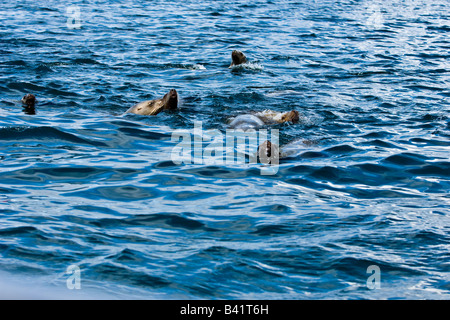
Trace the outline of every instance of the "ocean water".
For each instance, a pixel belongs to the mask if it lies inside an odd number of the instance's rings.
[[[154,299],[450,299],[450,160],[450,8],[448,0],[331,1],[132,1],[2,1],[0,14],[0,297]],[[266,126],[267,133],[278,131],[280,147],[290,154],[275,167],[246,162],[213,161],[203,153],[212,132],[224,136],[232,117],[268,109],[282,112],[294,109],[301,113],[300,123]],[[179,110],[148,117],[122,113],[139,101],[159,98],[174,87],[180,96]],[[181,140],[174,138],[181,130],[203,140],[191,150],[201,161],[174,161],[173,154]],[[37,96],[36,114],[24,111],[19,100],[28,92]],[[250,62],[230,69],[232,49],[243,50]],[[223,146],[228,153],[245,154],[240,145]],[[276,169],[265,175],[263,169]]]

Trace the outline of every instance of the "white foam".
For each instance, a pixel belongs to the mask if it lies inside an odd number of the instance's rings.
[[[206,67],[200,64],[196,64],[192,65],[189,69],[196,70],[206,70]]]
[[[228,68],[235,70],[242,69],[244,69],[258,71],[260,71],[264,69],[263,66],[257,63],[249,62],[244,63],[239,65],[233,65]]]

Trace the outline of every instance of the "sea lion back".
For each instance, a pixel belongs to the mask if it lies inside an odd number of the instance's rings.
[[[230,122],[229,126],[234,129],[240,129],[244,130],[253,129],[258,129],[264,126],[264,122],[259,118],[256,116],[249,114],[243,114],[245,115],[240,115],[235,118]]]
[[[158,100],[149,100],[140,102],[129,109],[126,113],[132,113],[140,115],[155,115],[159,113],[162,109],[163,107],[163,103],[161,99],[156,99]]]

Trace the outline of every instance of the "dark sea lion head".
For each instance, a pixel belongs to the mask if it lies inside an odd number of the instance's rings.
[[[34,95],[32,94],[26,94],[22,99],[21,101],[23,105],[23,110],[25,114],[31,115],[35,115],[36,113],[35,107],[36,101],[36,99]]]
[[[297,123],[299,120],[299,115],[298,111],[294,110],[288,112],[282,116],[282,122],[286,122],[288,121],[293,123]]]
[[[261,144],[258,148],[258,156],[261,163],[268,164],[278,164],[280,156],[280,151],[279,147],[275,144],[273,144],[269,141],[267,140]]]
[[[23,105],[27,107],[34,107],[36,102],[36,99],[34,95],[32,94],[26,94],[21,100]]]
[[[178,94],[176,90],[175,89],[171,89],[163,98],[164,104],[164,109],[168,109],[172,110],[177,109],[178,103]]]
[[[238,50],[233,50],[232,53],[232,62],[231,66],[243,64],[243,63],[247,62],[246,56],[240,51]]]

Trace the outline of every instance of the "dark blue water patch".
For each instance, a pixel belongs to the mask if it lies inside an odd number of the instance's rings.
[[[450,31],[450,26],[446,25],[441,25],[437,26],[431,25],[432,26],[427,26],[426,28],[427,30],[438,31]]]
[[[215,229],[206,226],[203,222],[177,214],[169,213],[162,213],[158,214],[141,214],[123,218],[105,218],[96,220],[90,219],[83,222],[101,228],[120,228],[134,226],[143,226],[156,228],[161,227],[176,228],[191,231],[214,231]]]
[[[403,171],[399,171],[394,168],[392,168],[375,164],[364,164],[362,165],[355,165],[347,169],[343,176],[344,180],[339,179],[338,183],[343,184],[351,179],[351,177],[357,177],[354,182],[372,186],[389,186],[387,185],[405,187],[411,190],[417,190],[429,192],[441,192],[445,191],[445,183],[440,183],[421,180],[416,179],[416,171],[421,169],[410,169]],[[409,172],[413,173],[412,176]]]
[[[258,177],[261,176],[261,171],[255,168],[251,168],[246,170],[234,169],[225,167],[211,166],[200,166],[182,170],[183,173],[197,175],[201,177],[229,179],[244,178],[254,176]]]
[[[40,86],[27,82],[11,82],[13,83],[8,83],[7,87],[10,89],[17,90],[21,92],[45,92],[48,90],[44,87]]]
[[[388,102],[384,102],[379,105],[380,108],[393,109],[397,108],[398,106],[394,104]]]
[[[110,208],[96,206],[86,205],[78,205],[73,207],[74,210],[79,210],[87,212],[96,213],[102,213],[106,214],[115,215],[119,216],[120,214],[119,212]]]
[[[288,206],[280,204],[274,204],[276,205],[261,206],[252,210],[254,212],[263,212],[269,214],[280,214],[280,215],[284,214],[288,214],[293,212],[293,210]]]
[[[435,146],[450,146],[450,141],[447,141],[435,139],[414,138],[413,138],[408,141],[419,144]]]
[[[165,160],[167,161],[160,161],[152,165],[153,168],[158,169],[169,169],[173,168],[174,169],[178,168],[182,166],[181,164],[178,164],[170,160]]]
[[[389,190],[369,190],[353,188],[346,188],[345,191],[350,194],[354,197],[358,199],[390,199],[390,198],[394,199],[413,198],[422,198],[425,196],[419,194],[401,191]]]
[[[372,132],[364,134],[362,137],[369,139],[387,139],[393,136],[393,134],[385,131],[374,131],[376,132]]]
[[[44,237],[42,232],[36,228],[31,226],[23,226],[19,227],[13,227],[4,229],[0,229],[0,235],[4,237],[12,236],[31,235],[29,234],[36,235],[41,234],[41,237]]]
[[[361,150],[352,146],[348,145],[341,145],[333,147],[324,150],[324,152],[330,153],[336,155],[349,154],[353,154],[361,151]]]
[[[271,225],[259,226],[253,233],[256,235],[264,237],[269,236],[285,235],[290,233],[293,232],[293,228],[295,230],[292,226],[284,225],[276,224],[278,225]]]
[[[87,178],[91,178],[98,174],[94,168],[38,168],[34,169],[27,169],[19,170],[7,173],[0,174],[4,180],[10,183],[22,183],[26,181],[31,182],[40,182],[38,183],[48,182],[58,180],[70,181],[83,180]]]
[[[225,193],[200,192],[197,191],[183,191],[179,192],[175,192],[171,194],[166,195],[165,198],[168,199],[178,201],[200,201],[205,200],[209,198],[224,195]]]
[[[17,258],[25,260],[42,262],[50,259],[55,263],[66,262],[70,261],[70,259],[66,259],[62,258],[53,252],[47,252],[43,250],[33,249],[22,247],[10,247],[7,251],[3,253],[4,258]]]
[[[388,142],[378,139],[374,139],[376,140],[366,141],[368,142],[363,142],[362,145],[374,146],[383,148],[392,149],[401,149],[405,150],[405,148],[399,146],[393,143]]]
[[[393,168],[388,166],[384,166],[379,164],[369,163],[362,163],[364,164],[353,165],[356,167],[360,169],[369,173],[384,175],[383,174],[389,175],[394,173],[398,171],[396,168]]]
[[[448,244],[448,240],[447,240],[445,235],[445,231],[444,229],[444,233],[440,233],[429,230],[420,230],[420,231],[409,234],[406,238],[407,241],[411,242],[411,244],[421,243],[424,245],[433,244],[435,243]],[[445,258],[443,257],[443,258],[445,262]],[[426,265],[426,263],[423,264]]]
[[[89,58],[76,58],[72,60],[71,63],[75,64],[84,65],[84,64],[91,65],[99,65],[103,64],[93,59]]]
[[[115,121],[111,121],[110,123],[119,127],[127,127],[138,128],[142,127],[142,124],[132,122],[121,120],[113,120]]]
[[[87,279],[93,279],[107,283],[123,284],[128,286],[146,288],[159,288],[168,286],[172,283],[161,276],[158,276],[151,275],[145,272],[134,270],[125,266],[111,263],[101,263],[88,268],[83,268],[84,272],[83,273]]]
[[[57,128],[44,126],[42,127],[18,127],[0,128],[0,140],[4,140],[9,142],[26,141],[34,142],[38,141],[40,142],[44,141],[49,142],[68,142],[76,144],[88,145],[95,146],[106,147],[107,145],[102,142],[94,140],[88,140],[81,138],[76,135],[62,131]]]
[[[410,128],[418,128],[427,130],[431,130],[436,128],[435,124],[429,123],[424,123],[420,124],[408,125],[405,127]]]
[[[435,92],[441,92],[447,89],[444,87],[431,86],[427,85],[421,85],[417,84],[415,85],[407,85],[406,88],[408,88],[418,92],[421,92],[425,90]]]
[[[404,277],[425,275],[425,273],[417,270],[406,265],[398,263],[396,264],[383,261],[364,259],[352,257],[344,257],[331,261],[331,263],[325,263],[324,266],[327,270],[333,269],[339,272],[341,276],[350,279],[354,277],[362,279],[367,279],[368,277],[367,270],[369,266],[374,265],[378,266],[383,271],[383,275],[387,280],[400,279]]]
[[[63,246],[70,250],[73,249],[84,250],[84,248],[73,239],[67,239],[63,237],[56,236],[50,232],[45,232],[35,227],[29,226],[22,226],[18,227],[12,227],[0,230],[0,234],[3,240],[6,240],[12,238],[18,239],[19,244],[16,248],[23,248],[28,246],[35,247],[37,255],[41,247],[47,246],[52,246],[56,247]],[[23,219],[24,221],[29,220],[33,223],[33,219],[31,217],[28,219]],[[48,223],[48,220],[42,221],[42,225]]]
[[[26,61],[22,60],[13,60],[9,61],[4,61],[0,62],[0,65],[17,66],[22,66],[24,67],[28,65]]]
[[[51,73],[55,71],[50,67],[46,65],[43,65],[41,64],[34,69],[37,74],[42,75],[49,73]]]
[[[141,182],[141,183],[148,184],[158,184],[164,186],[190,186],[195,182],[192,178],[188,178],[180,175],[168,175],[156,174],[142,181]]]
[[[80,94],[64,90],[60,90],[55,88],[39,86],[28,82],[21,81],[19,82],[10,82],[7,86],[8,88],[19,92],[23,95],[25,93],[40,93],[44,96],[48,95],[53,96],[72,98],[81,96]]]
[[[425,164],[425,159],[426,161],[427,157],[421,155],[409,153],[404,153],[396,155],[390,156],[383,160],[383,161],[395,164],[395,165],[406,166],[416,166]]]
[[[444,116],[446,115],[440,113],[438,114],[430,114],[428,113],[419,118],[415,118],[409,119],[413,121],[428,122],[432,122],[444,120],[447,120],[447,116]]]
[[[11,263],[5,263],[2,261],[9,261],[5,259],[6,260],[0,261],[0,268],[5,272],[9,272],[12,274],[21,275],[25,278],[31,275],[38,275],[43,276],[50,275],[50,276],[55,274],[55,271],[48,268],[42,268],[37,264],[22,260],[16,260],[16,262],[13,266]]]
[[[34,183],[46,183],[48,184],[57,181],[71,183],[82,183],[87,181],[91,181],[95,179],[101,179],[107,181],[122,181],[133,178],[136,175],[145,171],[141,170],[122,168],[115,169],[96,167],[60,167],[58,168],[30,168],[1,173],[0,176],[4,182],[11,184]]]
[[[26,194],[29,192],[25,190],[12,189],[10,188],[0,187],[0,194]]]
[[[337,181],[343,178],[345,171],[339,168],[331,167],[326,167],[318,168],[309,175],[315,178],[320,180],[333,181]]]
[[[123,133],[134,138],[139,138],[145,140],[169,140],[171,137],[171,135],[156,132],[146,131],[140,129],[130,128],[119,128],[118,131]]]
[[[153,199],[158,197],[161,193],[155,188],[143,187],[139,187],[132,185],[120,185],[122,186],[100,187],[94,188],[83,191],[71,192],[65,193],[62,195],[69,197],[82,197],[95,200],[103,199],[115,201],[121,201],[128,202]]]
[[[404,190],[400,191],[394,190],[392,186],[390,190],[376,189],[373,188],[367,189],[358,188],[351,186],[357,184],[376,187],[386,185],[400,186],[404,185],[409,186],[417,186],[416,182],[403,173],[388,175],[384,174],[375,176],[367,174],[353,168],[346,169],[330,167],[322,167],[307,176],[303,178],[289,178],[284,181],[287,183],[297,185],[316,190],[330,190],[351,195],[357,199],[397,198],[412,198],[421,197],[414,192],[409,192]],[[439,185],[425,183],[420,185],[427,187],[437,189],[436,192],[443,190]],[[344,186],[344,188],[333,187],[323,182],[331,182]]]
[[[121,263],[128,263],[137,264],[144,263],[147,259],[147,257],[142,253],[138,251],[127,248],[126,248],[113,255],[106,257],[106,259],[116,262]]]
[[[280,174],[282,174],[284,176],[289,176],[293,175],[295,176],[300,175],[304,175],[309,174],[315,171],[316,169],[317,168],[313,166],[301,165],[297,165],[293,166],[289,166],[285,168],[280,168]]]
[[[410,169],[406,170],[409,172],[416,175],[427,176],[433,176],[438,178],[443,177],[449,177],[450,175],[450,163],[448,162],[434,162],[433,164],[425,165],[421,166],[420,168]]]
[[[322,152],[312,151],[309,151],[301,153],[300,157],[304,159],[312,159],[323,158],[327,158],[330,156]]]
[[[5,216],[10,215],[14,215],[19,213],[19,211],[8,209],[0,209],[0,215]],[[8,201],[4,201],[0,200],[0,205],[1,203],[5,203]]]
[[[289,184],[297,185],[308,188],[318,190],[316,191],[320,191],[326,189],[327,189],[327,187],[315,182],[305,178],[287,178],[289,179],[285,179],[284,181]]]

